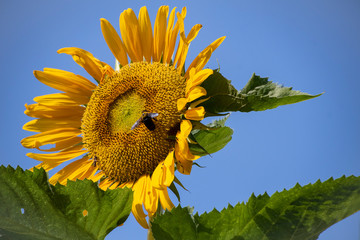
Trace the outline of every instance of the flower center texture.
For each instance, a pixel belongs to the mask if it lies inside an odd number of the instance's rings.
[[[89,152],[89,157],[95,159],[97,165],[111,180],[115,180],[121,183],[135,181],[145,174],[152,174],[159,163],[165,159],[170,150],[174,148],[176,132],[179,130],[180,114],[177,109],[177,99],[185,97],[185,80],[174,67],[160,63],[135,62],[122,67],[119,71],[99,84],[92,95],[82,119],[82,131],[84,143]]]

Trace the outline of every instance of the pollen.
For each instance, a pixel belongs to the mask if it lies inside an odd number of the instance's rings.
[[[158,164],[165,159],[167,155],[174,147],[174,136],[179,129],[180,119],[180,114],[177,109],[177,99],[185,97],[185,80],[174,67],[160,63],[135,62],[123,67],[113,75],[100,83],[94,91],[84,113],[81,126],[83,137],[84,145],[88,150],[90,158],[96,158],[98,167],[111,179],[121,183],[135,181],[145,174],[152,174]],[[158,113],[157,117],[151,120],[156,127],[150,131],[143,122],[139,121],[135,128],[131,128],[142,116],[144,112],[151,113]]]

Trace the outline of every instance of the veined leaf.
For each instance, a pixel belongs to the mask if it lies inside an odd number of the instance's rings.
[[[277,192],[270,197],[266,194],[258,196],[252,195],[246,204],[244,203],[238,204],[233,207],[229,205],[228,207],[220,212],[215,209],[211,212],[193,216],[188,208],[181,208],[180,206],[155,218],[152,223],[152,228],[153,234],[156,240],[195,239],[246,239],[250,240],[254,239],[275,240],[281,239],[304,240],[310,240],[317,239],[320,233],[335,223],[360,210],[360,177],[343,177],[336,180],[330,179],[323,183],[319,181],[314,184],[310,184],[302,187],[298,183],[293,189]]]
[[[1,239],[95,239],[103,239],[111,230],[125,222],[131,210],[132,200],[132,191],[128,189],[119,189],[103,191],[98,188],[97,184],[89,180],[77,181],[68,181],[67,187],[59,184],[53,186],[48,183],[46,172],[42,169],[34,169],[34,173],[28,170],[24,171],[19,167],[16,170],[11,167],[0,166],[0,229]]]
[[[312,95],[298,91],[293,90],[289,87],[284,87],[268,80],[268,78],[262,78],[254,74],[249,81],[241,91],[237,91],[232,85],[231,82],[221,75],[218,71],[213,71],[215,72],[211,75],[200,85],[205,88],[207,92],[207,97],[210,99],[201,104],[209,115],[232,111],[250,112],[251,111],[262,111],[275,108],[281,105],[292,104],[314,98],[322,94]]]
[[[164,215],[161,215],[155,218],[151,224],[151,229],[155,240],[184,240],[182,239],[192,240],[197,239],[198,230],[192,214],[192,209],[188,207],[182,208],[179,206],[172,209],[171,212],[165,212]]]
[[[190,151],[194,154],[202,156],[214,153],[222,149],[232,138],[233,130],[229,127],[224,126],[226,120],[227,120],[228,116],[221,119],[216,120],[206,125],[209,129],[208,130],[204,129],[197,129],[192,131],[190,138],[198,144],[189,144]]]
[[[194,138],[198,144],[189,144],[189,147],[192,153],[197,155],[202,156],[214,153],[220,150],[225,147],[228,142],[232,139],[233,130],[229,127],[221,127],[219,128],[207,130],[201,130],[194,134],[193,135]]]

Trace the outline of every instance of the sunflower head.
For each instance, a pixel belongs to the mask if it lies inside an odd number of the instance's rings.
[[[91,159],[96,157],[100,169],[111,179],[124,183],[138,180],[141,176],[147,174],[151,175],[160,162],[164,160],[170,151],[174,148],[175,139],[170,136],[175,136],[180,124],[180,113],[177,108],[177,100],[185,96],[185,79],[178,73],[174,67],[159,63],[135,62],[123,67],[96,88],[86,108],[82,121],[83,141]],[[146,120],[155,126],[150,130],[143,121],[145,117],[150,119]],[[151,119],[146,113],[157,113],[156,118]]]
[[[205,109],[197,106],[205,100],[206,90],[199,85],[212,74],[212,70],[203,69],[215,49],[221,44],[225,37],[217,39],[197,55],[186,70],[184,66],[190,44],[196,37],[202,26],[198,24],[192,27],[186,36],[184,23],[186,8],[177,13],[175,7],[169,14],[169,6],[161,6],[158,11],[153,28],[146,7],[142,7],[137,17],[132,9],[124,10],[120,16],[120,36],[107,20],[101,18],[101,29],[106,42],[118,62],[115,70],[107,64],[95,58],[90,52],[77,48],[63,48],[57,52],[68,54],[92,76],[98,84],[95,84],[83,77],[66,71],[55,69],[46,69],[34,72],[35,77],[45,84],[62,92],[34,98],[36,104],[26,105],[25,114],[36,119],[25,124],[23,129],[39,133],[21,140],[24,147],[37,149],[46,153],[29,153],[28,156],[41,162],[36,168],[42,167],[48,171],[65,162],[73,161],[51,177],[50,182],[66,184],[67,180],[88,179],[98,182],[102,189],[130,186],[134,192],[132,211],[135,217],[143,227],[148,228],[144,207],[149,216],[153,216],[158,208],[159,202],[164,209],[171,209],[173,205],[168,195],[167,189],[173,182],[175,169],[184,174],[190,174],[193,161],[201,157],[190,153],[188,137],[193,129],[193,123],[201,121],[205,115]],[[54,144],[54,148],[42,149],[47,144]]]

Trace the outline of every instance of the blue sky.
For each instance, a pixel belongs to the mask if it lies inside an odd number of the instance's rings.
[[[118,29],[119,14],[126,8],[133,8],[136,13],[142,5],[147,5],[152,23],[159,5],[177,6],[180,10],[185,5],[189,10],[184,24],[188,31],[194,24],[201,23],[204,27],[191,45],[188,57],[188,63],[205,47],[219,36],[227,35],[226,39],[213,55],[207,66],[215,69],[220,63],[221,71],[238,89],[242,88],[254,72],[273,81],[313,94],[325,92],[321,97],[309,101],[262,112],[244,113],[232,113],[227,125],[234,129],[233,139],[224,149],[210,157],[202,158],[197,162],[207,168],[194,168],[191,176],[178,176],[190,192],[181,191],[181,206],[194,206],[200,213],[222,208],[240,201],[247,201],[251,193],[262,194],[266,191],[270,194],[293,187],[297,182],[303,185],[332,177],[337,178],[343,175],[360,175],[360,113],[358,93],[360,86],[359,76],[360,62],[360,1],[309,0],[297,1],[197,1],[107,1],[82,0],[74,1],[15,1],[0,1],[0,29],[2,33],[0,40],[0,63],[3,90],[0,96],[0,107],[3,112],[0,119],[0,134],[2,138],[0,146],[1,164],[29,168],[38,163],[24,155],[29,151],[20,145],[20,140],[30,134],[22,130],[22,125],[31,119],[23,114],[25,103],[32,103],[33,97],[56,92],[35,79],[31,71],[48,67],[57,68],[88,76],[69,56],[55,52],[62,47],[79,47],[87,50],[103,61],[113,65],[114,59],[102,36],[99,18],[106,18]],[[326,230],[318,239],[360,239],[360,212]],[[146,233],[131,216],[124,226],[113,231],[106,239],[145,239]]]

